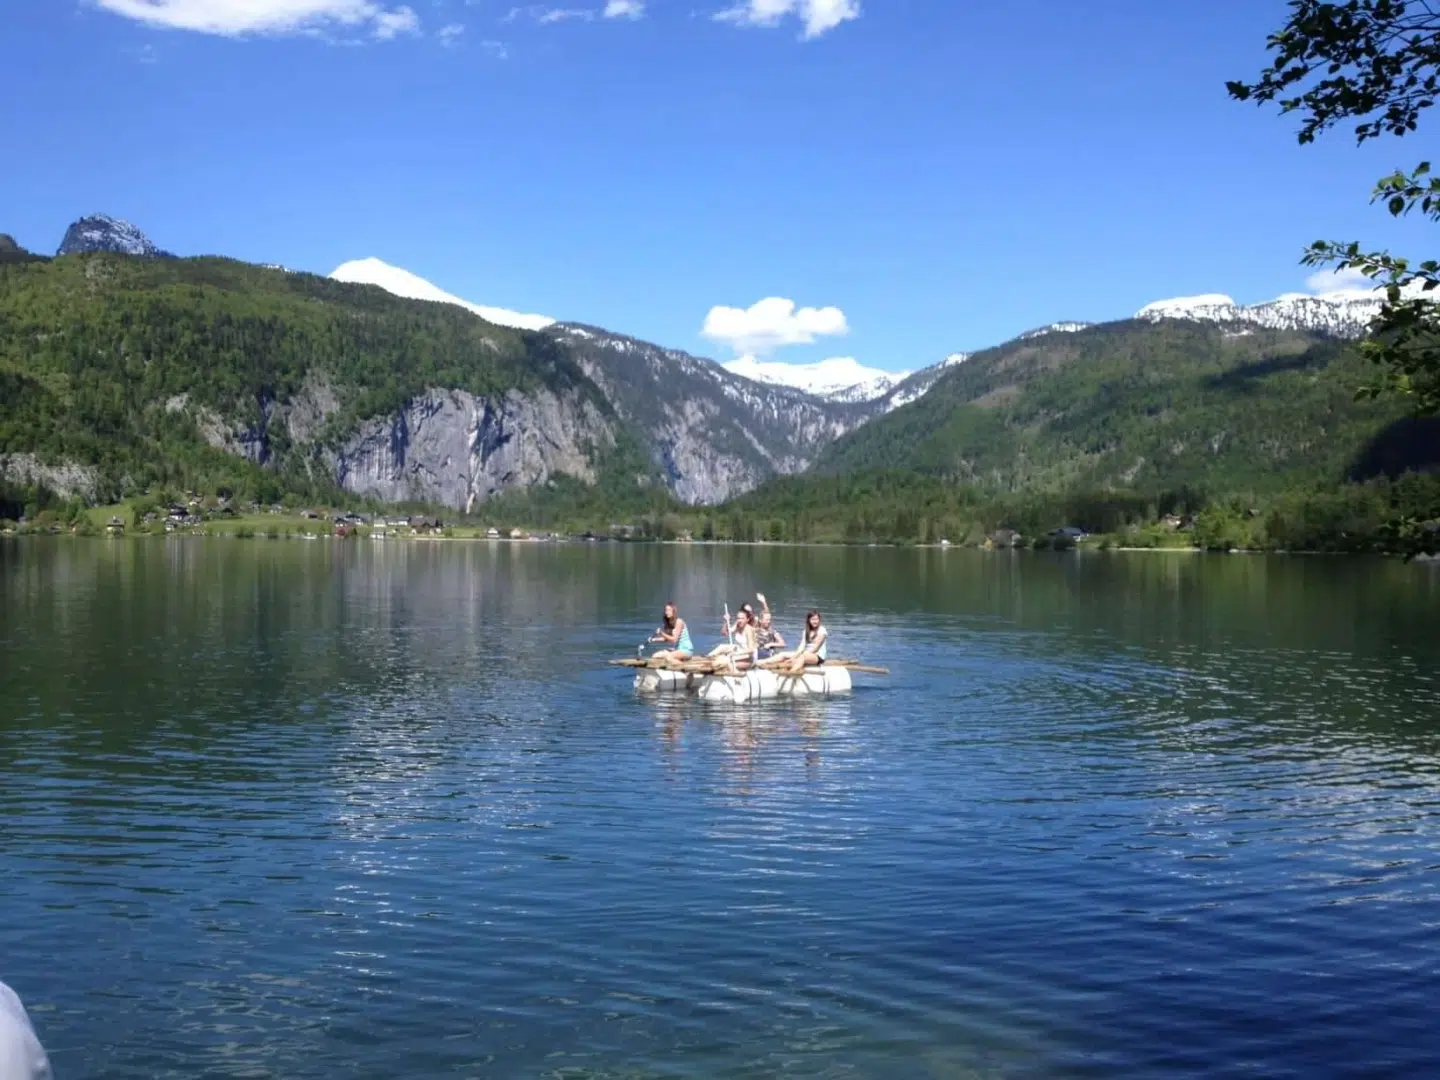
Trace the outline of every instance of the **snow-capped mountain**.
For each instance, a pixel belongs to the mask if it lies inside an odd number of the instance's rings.
[[[79,253],[110,252],[134,256],[159,257],[167,254],[155,246],[139,229],[127,222],[102,214],[93,214],[81,218],[69,226],[57,251],[57,257]]]
[[[1271,301],[1250,305],[1239,305],[1229,295],[1209,294],[1158,301],[1148,304],[1135,314],[1137,319],[1156,321],[1168,318],[1195,321],[1247,324],[1275,330],[1311,330],[1343,338],[1362,337],[1383,303],[1384,292],[1364,289],[1346,289],[1317,295],[1298,293],[1285,294]]]
[[[376,257],[348,261],[337,268],[328,276],[335,280],[349,283],[375,285],[397,296],[412,299],[458,305],[492,323],[518,329],[541,330],[554,324],[556,320],[542,315],[518,313],[507,309],[476,304],[446,292],[427,280],[399,267],[391,266]]]
[[[877,407],[873,415],[881,415],[914,401],[923,396],[951,368],[968,360],[974,354],[961,352],[951,354],[938,363],[913,372],[890,389],[887,394],[872,403]]]
[[[861,365],[853,357],[836,357],[805,364],[758,360],[752,356],[746,356],[720,365],[733,374],[758,382],[795,388],[831,400],[850,403],[873,400],[883,396],[909,376],[910,372],[893,373]]]
[[[879,411],[874,403],[848,404],[833,402],[792,386],[759,382],[728,370],[719,363],[588,325],[561,322],[543,332],[561,343],[622,418],[644,432],[673,492],[685,502],[716,503],[753,488],[772,475],[803,472],[823,448]]]
[[[816,394],[825,400],[841,404],[858,404],[874,401],[882,398],[893,390],[908,372],[897,375],[886,374],[844,388]]]

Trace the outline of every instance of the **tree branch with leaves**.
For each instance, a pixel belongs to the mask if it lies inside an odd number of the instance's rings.
[[[1281,114],[1296,114],[1302,119],[1297,141],[1306,145],[1327,129],[1354,120],[1357,144],[1385,135],[1400,137],[1417,130],[1421,114],[1440,97],[1440,0],[1292,0],[1288,23],[1266,40],[1273,60],[1256,82],[1228,81],[1228,93],[1237,100],[1279,104]],[[1385,298],[1362,350],[1383,369],[1382,379],[1365,393],[1396,392],[1409,396],[1416,410],[1424,414],[1440,413],[1440,312],[1430,295],[1440,284],[1440,261],[1414,262],[1387,252],[1365,252],[1357,242],[1318,241],[1302,257],[1303,264],[1356,270],[1385,290]],[[1379,181],[1371,197],[1398,218],[1417,211],[1433,221],[1440,221],[1440,179],[1432,175],[1429,162],[1422,162],[1409,172],[1398,172]]]

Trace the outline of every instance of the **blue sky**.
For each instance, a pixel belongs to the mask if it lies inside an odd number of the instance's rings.
[[[1150,300],[1218,290],[1250,303],[1305,287],[1299,252],[1315,238],[1344,238],[1417,251],[1424,225],[1394,222],[1367,201],[1376,177],[1426,156],[1418,139],[1356,146],[1343,130],[1299,148],[1290,119],[1227,99],[1223,80],[1259,73],[1265,36],[1285,21],[1281,0],[1216,0],[1202,5],[1136,0],[1015,0],[686,0],[649,0],[605,19],[606,0],[515,7],[509,0],[416,0],[408,7],[373,0],[7,0],[0,18],[0,67],[14,92],[0,96],[0,228],[35,250],[52,252],[71,219],[98,210],[129,219],[176,254],[219,253],[326,273],[345,260],[375,255],[476,302],[588,322],[723,359],[731,350],[700,332],[712,307],[746,308],[767,296],[843,313],[844,335],[831,315],[754,336],[786,361],[846,354],[883,369],[914,368],[1054,320],[1123,318]]]

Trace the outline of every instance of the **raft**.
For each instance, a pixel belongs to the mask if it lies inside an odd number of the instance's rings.
[[[763,669],[753,669],[737,675],[711,675],[699,677],[695,690],[702,701],[724,703],[740,703],[784,697],[823,696],[849,692],[853,686],[848,668],[823,666],[818,669],[812,668],[802,675],[794,676]]]
[[[682,692],[694,689],[697,681],[701,676],[681,670],[651,669],[639,672],[635,678],[635,689],[642,692],[678,691]]]
[[[792,676],[775,666],[763,666],[732,674],[724,663],[701,657],[681,662],[639,659],[611,660],[611,665],[638,669],[634,682],[635,690],[642,693],[693,693],[707,702],[738,703],[788,697],[825,696],[850,692],[852,688],[852,671],[888,675],[888,669],[864,665],[855,660],[833,659],[822,665],[808,667],[803,674]]]

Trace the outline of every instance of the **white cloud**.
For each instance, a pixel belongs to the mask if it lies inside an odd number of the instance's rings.
[[[540,24],[545,25],[568,21],[592,21],[595,17],[595,11],[590,9],[562,8],[551,8],[540,5],[530,5],[521,7],[512,7],[502,21],[513,22],[522,18],[528,18]]]
[[[633,20],[637,20],[643,17],[645,10],[644,0],[608,0],[602,14],[605,19],[616,19],[623,18]]]
[[[404,5],[388,8],[371,0],[95,0],[99,6],[116,14],[154,26],[230,36],[258,33],[282,34],[312,31],[331,26],[370,30],[377,39],[389,40],[402,33],[418,33],[419,19],[413,9]]]
[[[382,11],[375,16],[374,21],[375,25],[374,34],[377,40],[390,40],[402,33],[417,34],[420,26],[418,17],[412,9],[407,6],[402,6],[390,11]]]
[[[1308,276],[1305,282],[1307,289],[1318,295],[1337,292],[1360,291],[1368,291],[1376,288],[1376,284],[1355,267],[1342,270],[1322,270]]]
[[[509,54],[508,49],[504,42],[488,39],[481,42],[481,47],[492,57],[499,60],[503,60],[508,59]]]
[[[715,14],[715,19],[743,26],[772,28],[779,25],[784,18],[792,15],[800,19],[804,26],[802,37],[806,40],[817,38],[846,21],[858,18],[861,14],[860,0],[742,0],[734,6]]]
[[[442,27],[436,35],[442,46],[449,47],[454,47],[465,32],[464,24],[453,23]]]
[[[706,338],[729,345],[737,355],[764,354],[785,346],[813,343],[818,337],[845,335],[849,329],[844,313],[837,307],[797,308],[793,300],[777,297],[768,297],[757,302],[747,309],[722,306],[712,307],[705,319],[701,332]]]

